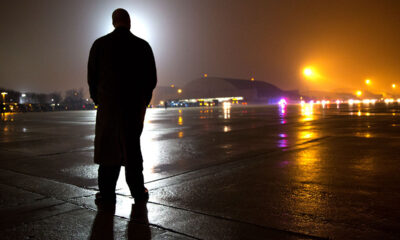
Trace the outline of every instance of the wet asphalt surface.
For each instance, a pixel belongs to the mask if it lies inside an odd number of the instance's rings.
[[[141,140],[144,159],[144,172],[146,184],[150,191],[150,199],[144,225],[150,225],[153,240],[171,234],[168,239],[185,238],[210,239],[302,239],[323,238],[346,239],[400,239],[400,233],[400,107],[396,104],[378,104],[372,105],[320,105],[308,106],[292,105],[283,108],[278,106],[246,106],[170,109],[149,109],[146,116],[145,127]],[[67,112],[3,114],[0,129],[0,187],[3,193],[0,197],[0,212],[6,213],[18,207],[44,201],[63,201],[65,210],[50,217],[58,216],[65,211],[69,213],[59,222],[88,218],[92,233],[99,214],[80,212],[86,209],[97,210],[92,201],[97,188],[97,166],[93,164],[93,146],[96,111],[73,111]],[[132,201],[122,171],[117,188],[119,196],[115,215],[123,219],[129,219]],[[15,231],[0,222],[0,232],[13,233],[34,231],[16,227]],[[119,240],[120,228],[114,219],[114,238]],[[44,203],[45,206],[58,206],[57,203]],[[71,216],[70,211],[79,216]],[[34,223],[41,225],[32,217]],[[45,215],[40,221],[47,220]]]

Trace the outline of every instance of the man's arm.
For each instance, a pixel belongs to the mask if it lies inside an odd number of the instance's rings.
[[[156,87],[157,81],[157,74],[155,61],[153,52],[151,47],[148,43],[147,45],[147,52],[146,57],[147,71],[146,76],[147,74],[147,94],[146,105],[149,105],[150,102],[152,97],[152,92],[155,87]]]
[[[87,79],[89,87],[90,96],[96,105],[98,104],[97,97],[97,91],[98,81],[96,72],[97,68],[96,67],[96,61],[97,55],[96,57],[97,52],[96,47],[96,41],[92,46],[90,50],[88,64],[87,75]]]

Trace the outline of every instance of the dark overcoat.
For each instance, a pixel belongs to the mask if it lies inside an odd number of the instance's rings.
[[[155,63],[152,49],[148,43],[132,34],[127,28],[116,28],[113,32],[96,40],[91,47],[88,64],[88,82],[91,97],[98,107],[97,111],[95,137],[95,148],[94,159],[95,163],[107,165],[119,165],[136,164],[142,169],[142,157],[140,149],[140,136],[142,132],[146,108],[150,101],[152,96],[152,92],[156,85],[157,80]]]

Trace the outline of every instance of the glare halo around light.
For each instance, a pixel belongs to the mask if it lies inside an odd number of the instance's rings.
[[[305,68],[303,72],[304,74],[305,75],[309,77],[312,76],[313,72],[311,69],[312,68]]]
[[[141,19],[137,16],[131,16],[131,32],[138,37],[148,41],[150,40],[150,35],[148,29],[148,28],[142,19]],[[108,24],[108,27],[105,33],[103,34],[107,34],[113,31],[114,31],[114,27],[112,24],[111,17],[110,20]]]
[[[141,7],[140,5],[136,5],[131,3],[121,2],[113,2],[115,3],[110,3],[105,6],[101,14],[102,16],[102,26],[101,35],[105,35],[114,31],[114,27],[112,24],[112,15],[113,11],[119,8],[123,8],[129,13],[131,21],[131,27],[130,31],[136,36],[145,40],[151,43],[150,28],[149,22],[146,18],[146,10]]]

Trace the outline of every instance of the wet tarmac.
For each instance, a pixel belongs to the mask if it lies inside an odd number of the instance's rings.
[[[141,142],[144,159],[144,172],[146,184],[150,191],[150,200],[146,207],[134,205],[122,175],[118,184],[118,201],[115,212],[110,214],[98,210],[93,201],[97,188],[97,166],[93,164],[93,146],[96,111],[2,114],[0,125],[0,233],[8,239],[99,239],[99,235],[117,239],[166,239],[359,239],[400,239],[400,233],[400,149],[400,107],[396,104],[375,104],[331,105],[250,106],[168,109],[148,109]]]

